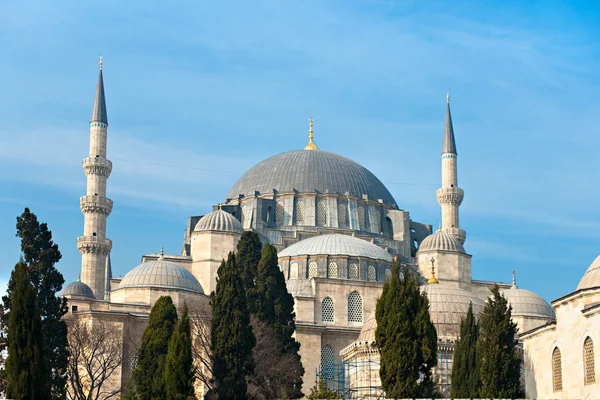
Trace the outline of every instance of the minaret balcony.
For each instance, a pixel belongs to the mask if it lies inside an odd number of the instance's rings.
[[[82,164],[86,176],[92,174],[105,176],[107,179],[110,175],[112,170],[112,162],[104,157],[90,157],[83,159]]]
[[[107,255],[111,251],[112,247],[112,240],[105,238],[101,238],[93,236],[82,236],[77,238],[77,245],[78,249],[82,254],[87,253]]]
[[[113,205],[113,201],[110,199],[103,196],[93,195],[88,195],[80,197],[80,208],[83,214],[90,213],[101,213],[107,216],[111,213]]]
[[[448,187],[446,188],[441,188],[436,191],[437,200],[440,205],[447,204],[452,204],[458,206],[462,203],[464,196],[464,192],[462,189],[454,187]]]

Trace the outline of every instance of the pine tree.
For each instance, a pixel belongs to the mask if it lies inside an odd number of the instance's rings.
[[[492,297],[487,300],[486,305],[480,316],[480,331],[477,346],[477,354],[481,384],[478,396],[485,398],[520,398],[525,395],[520,381],[521,363],[516,348],[517,343],[515,336],[518,330],[516,324],[511,319],[512,310],[507,301],[501,294],[497,284],[491,289]]]
[[[213,313],[211,324],[211,348],[213,359],[213,365],[212,370],[215,383],[215,391],[219,399],[245,399],[247,389],[246,376],[252,373],[253,365],[252,350],[255,345],[255,340],[250,323],[250,318],[242,272],[238,266],[235,255],[230,252],[227,261],[222,263],[217,272],[218,273],[216,290],[211,296],[211,302]]]
[[[479,327],[475,319],[472,308],[472,304],[470,304],[466,317],[461,321],[460,330],[460,336],[455,346],[453,365],[451,379],[451,390],[450,394],[452,398],[473,398],[478,396],[479,384],[479,372],[477,368],[477,353],[476,349],[479,332]]]
[[[255,283],[257,275],[257,270],[258,264],[261,258],[261,253],[262,245],[259,237],[257,233],[250,231],[245,231],[242,236],[237,246],[237,254],[236,259],[242,274],[243,281],[247,295],[248,306],[252,314],[256,311],[256,294]]]
[[[376,310],[377,327],[376,332],[376,342],[380,352],[381,361],[380,368],[380,376],[383,388],[388,398],[405,398],[429,396],[435,394],[435,387],[431,377],[432,369],[437,363],[437,335],[429,315],[429,303],[426,296],[421,294],[417,283],[409,271],[404,271],[404,280],[399,279],[400,267],[397,263],[393,266],[391,279],[385,282],[382,294],[377,303]]]
[[[30,282],[27,267],[24,261],[19,261],[12,273],[9,283],[8,296],[11,302],[11,309],[8,321],[8,357],[6,361],[7,390],[6,398],[35,399],[50,399],[50,377],[47,365],[44,358],[44,350],[41,319],[38,310],[35,289]]]
[[[294,299],[287,289],[284,275],[278,266],[277,251],[272,245],[267,244],[263,247],[261,259],[258,265],[256,283],[256,310],[255,315],[261,320],[274,329],[277,341],[281,344],[282,353],[288,353],[300,358],[298,353],[300,345],[293,336],[295,329]],[[289,387],[285,388],[286,395],[290,398],[297,398],[302,397],[301,388],[304,371],[300,363],[296,381],[290,383]]]
[[[165,373],[166,395],[166,400],[181,400],[194,399],[194,386],[193,388],[194,377],[190,323],[187,305],[183,309],[181,317],[169,341]]]
[[[67,327],[62,318],[67,312],[66,300],[58,296],[64,282],[62,275],[54,266],[62,257],[57,245],[52,241],[52,234],[45,223],[39,223],[38,218],[26,207],[23,214],[17,218],[17,235],[21,240],[21,256],[26,266],[29,279],[37,294],[37,306],[42,322],[42,331],[44,347],[44,357],[48,365],[51,383],[50,391],[54,399],[63,399],[66,395],[66,373],[68,353],[67,348]],[[3,299],[4,318],[0,322],[1,326],[6,327],[10,313],[11,305],[11,297],[6,295]]]
[[[136,396],[141,400],[162,399],[166,398],[166,389],[164,375],[169,342],[177,322],[177,312],[170,296],[162,296],[155,303],[150,313],[148,325],[144,331],[138,351],[137,364],[132,373],[132,378],[135,385]]]
[[[329,389],[326,384],[322,377],[319,380],[311,390],[310,395],[306,398],[311,399],[317,400],[328,399],[339,399],[343,397],[335,391]]]

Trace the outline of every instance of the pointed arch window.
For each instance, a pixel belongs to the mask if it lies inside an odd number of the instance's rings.
[[[358,214],[359,230],[364,231],[366,226],[365,207],[361,205],[362,206],[359,206],[357,210]]]
[[[290,265],[289,279],[298,279],[298,263],[294,262]]]
[[[381,220],[381,212],[378,210],[376,210],[375,213],[375,219],[374,223],[375,227],[375,233],[380,234],[381,232],[381,224],[380,226]]]
[[[338,226],[341,228],[347,228],[348,226],[348,217],[347,206],[346,202],[342,201],[338,203]]]
[[[359,278],[359,269],[358,264],[354,263],[352,263],[349,265],[348,272],[348,279],[358,280]]]
[[[313,261],[312,260],[309,264],[308,273],[308,279],[319,276],[318,275],[318,266],[317,262]]]
[[[317,199],[317,225],[320,226],[326,226],[327,224],[327,208],[326,199]]]
[[[321,303],[322,309],[322,321],[324,322],[328,322],[333,323],[334,321],[334,304],[333,300],[329,297],[325,297]]]
[[[361,295],[356,291],[352,291],[348,298],[348,322],[363,322],[363,300]]]
[[[391,271],[388,267],[386,270],[385,268],[385,279],[386,281],[390,279],[391,277]]]
[[[298,225],[304,225],[305,210],[304,201],[301,199],[297,199],[295,205],[295,223]]]
[[[584,385],[590,385],[596,383],[595,374],[595,364],[593,342],[589,336],[585,339],[583,348],[584,370]]]
[[[562,391],[563,387],[562,382],[562,373],[561,356],[561,352],[559,348],[555,347],[552,354],[552,373],[553,391],[558,392]]]
[[[328,268],[328,278],[338,278],[338,264],[333,261],[329,263]]]
[[[368,280],[371,281],[376,281],[377,279],[377,275],[375,267],[373,265],[369,265],[368,268]]]
[[[276,224],[281,225],[284,223],[284,207],[283,202],[279,201],[276,204],[275,216],[275,220]]]
[[[321,373],[323,378],[331,380],[333,377],[334,358],[333,349],[328,345],[323,345],[321,349]]]

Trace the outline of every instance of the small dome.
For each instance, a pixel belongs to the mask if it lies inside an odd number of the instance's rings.
[[[78,296],[89,297],[94,298],[94,294],[91,288],[87,285],[79,280],[74,282],[73,282],[66,286],[63,291],[63,296]]]
[[[451,251],[455,252],[466,253],[461,243],[454,237],[442,231],[438,231],[426,237],[421,243],[418,248],[418,252],[435,251]]]
[[[237,233],[241,235],[243,232],[243,225],[231,214],[220,209],[210,213],[201,218],[196,225],[194,230],[195,232],[206,231],[217,231]]]
[[[549,303],[535,293],[528,290],[520,289],[514,285],[509,289],[505,289],[501,290],[502,295],[506,298],[509,304],[512,308],[512,316],[553,318],[553,310]]]
[[[303,240],[288,247],[279,253],[278,257],[290,257],[306,255],[338,255],[367,258],[389,262],[392,262],[392,256],[380,247],[365,240],[350,236],[338,234],[330,234],[313,237]]]
[[[193,274],[183,267],[175,263],[166,260],[161,256],[159,259],[143,263],[133,269],[124,276],[116,291],[128,288],[160,288],[182,290],[203,294],[204,293],[200,284]]]
[[[600,286],[600,256],[598,256],[591,264],[588,268],[584,274],[577,287],[577,290],[580,290]]]

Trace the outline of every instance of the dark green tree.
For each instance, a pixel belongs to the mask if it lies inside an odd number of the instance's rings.
[[[51,385],[50,389],[53,399],[63,399],[66,395],[66,371],[68,358],[67,343],[67,327],[62,318],[67,312],[66,300],[58,296],[64,282],[62,275],[54,266],[62,257],[57,245],[52,241],[52,234],[46,223],[39,223],[37,217],[26,207],[23,214],[17,218],[17,235],[21,240],[21,258],[26,266],[29,279],[37,294],[37,307],[42,321],[41,325],[44,345],[44,358],[48,365]],[[5,328],[9,318],[11,306],[11,297],[6,295],[3,299],[4,317],[0,322]]]
[[[318,382],[311,389],[311,391],[307,398],[312,400],[331,399],[340,399],[343,397],[339,393],[328,388],[323,378],[320,378]]]
[[[453,365],[451,379],[451,387],[450,396],[453,398],[474,398],[478,396],[479,384],[479,372],[477,366],[477,342],[479,334],[479,327],[474,316],[471,303],[465,318],[461,320],[460,331],[460,336],[455,346]]]
[[[211,296],[211,302],[213,313],[211,324],[211,347],[213,362],[212,370],[215,384],[214,391],[219,399],[246,399],[247,383],[245,377],[252,373],[253,367],[252,351],[256,341],[251,328],[245,288],[243,278],[243,274],[236,261],[234,253],[229,253],[227,262],[222,262],[217,272],[218,276],[216,290]]]
[[[255,283],[257,275],[257,269],[261,256],[262,244],[257,233],[250,231],[245,231],[239,241],[237,247],[237,252],[236,259],[242,274],[242,277],[247,294],[248,307],[253,314],[256,308],[256,294]]]
[[[477,354],[479,370],[479,375],[481,383],[478,395],[483,398],[521,398],[525,395],[520,381],[521,367],[521,361],[516,349],[517,343],[516,336],[518,329],[516,324],[511,319],[512,310],[507,301],[501,294],[497,284],[491,289],[492,297],[487,300],[486,305],[480,316],[480,331],[477,346]]]
[[[9,284],[8,293],[11,303],[11,308],[8,320],[8,333],[7,337],[8,357],[6,361],[7,390],[6,398],[31,399],[52,399],[50,391],[50,377],[47,365],[44,358],[44,349],[42,331],[42,323],[38,309],[35,289],[30,282],[27,265],[24,261],[20,261],[12,272]]]
[[[135,387],[135,393],[140,400],[166,399],[166,387],[164,378],[166,361],[170,339],[178,320],[176,309],[170,296],[162,296],[155,303],[150,313],[148,325],[145,330],[142,337],[140,346],[137,353],[137,364],[132,373],[132,377]]]
[[[192,344],[189,318],[187,305],[185,305],[181,316],[169,341],[165,372],[166,400],[182,400],[195,399],[193,383],[194,383],[194,376],[192,352]]]
[[[400,267],[396,262],[393,266],[391,279],[385,282],[382,294],[377,303],[376,310],[377,327],[376,332],[376,342],[380,352],[381,361],[380,368],[380,376],[383,388],[388,398],[408,398],[432,396],[435,392],[435,386],[432,377],[432,369],[437,363],[437,335],[429,314],[429,303],[426,295],[422,295],[417,282],[408,270],[403,271],[404,279],[399,279]]]

